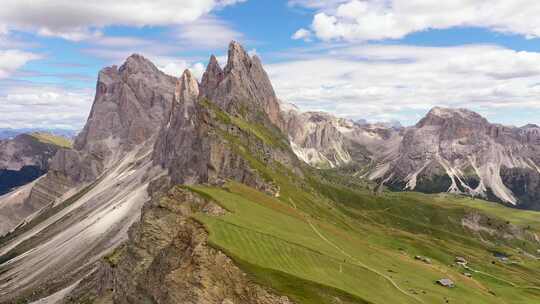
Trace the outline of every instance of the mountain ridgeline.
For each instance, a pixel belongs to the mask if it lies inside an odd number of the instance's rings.
[[[123,65],[104,68],[99,74],[94,102],[86,124],[71,148],[60,148],[48,163],[48,172],[37,180],[0,197],[0,215],[13,219],[0,232],[0,303],[213,303],[220,304],[365,303],[507,303],[510,298],[521,304],[539,300],[540,275],[538,263],[540,223],[533,212],[511,209],[462,196],[385,191],[385,186],[398,190],[418,190],[430,193],[449,192],[500,200],[524,208],[537,208],[538,200],[529,190],[538,187],[538,127],[511,128],[491,124],[470,111],[435,108],[413,128],[355,122],[316,112],[303,113],[279,101],[258,56],[250,56],[236,41],[229,44],[227,64],[222,68],[213,55],[200,82],[187,70],[178,78],[166,75],[141,55],[131,55]],[[452,264],[456,255],[470,258],[472,279]],[[433,283],[442,276],[451,278],[458,287],[452,290]],[[493,260],[495,254],[512,257],[520,267]],[[431,259],[413,259],[415,255],[429,255]]]
[[[289,132],[296,151],[300,158],[315,166],[322,168],[335,168],[344,167],[368,179],[395,190],[406,190],[430,193],[448,193],[461,194],[501,202],[524,209],[540,210],[540,127],[531,124],[523,127],[513,127],[490,123],[477,113],[464,109],[454,109],[435,107],[414,126],[405,128],[393,128],[380,125],[358,124],[321,113],[295,113],[292,117],[309,117],[306,121]]]

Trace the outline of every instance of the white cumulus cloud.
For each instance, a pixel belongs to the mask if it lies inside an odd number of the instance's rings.
[[[463,26],[478,27],[486,28],[496,32],[517,34],[530,38],[540,38],[540,2],[532,0],[464,0],[442,1],[408,0],[365,0],[333,1],[322,6],[322,1],[304,0],[292,1],[292,3],[317,10],[311,26],[317,37],[323,40],[343,40],[347,41],[393,39],[399,39],[411,33],[432,29],[444,29]]]
[[[132,26],[136,27],[151,26],[162,26],[182,24],[194,21],[214,10],[229,5],[245,1],[243,0],[155,0],[151,1],[139,0],[117,0],[113,1],[103,0],[3,0],[1,4],[0,15],[0,31],[14,30],[32,31],[45,36],[55,36],[76,41],[101,36],[100,29],[112,25]]]
[[[177,40],[182,44],[191,47],[214,48],[221,48],[227,46],[231,40],[242,40],[243,36],[241,33],[235,30],[227,23],[216,18],[206,17],[191,23],[181,26],[177,28]]]
[[[311,37],[312,33],[308,30],[303,28],[301,28],[294,33],[291,38],[294,40],[300,40],[309,41]]]
[[[69,90],[61,87],[29,84],[20,84],[9,87],[6,91],[0,93],[0,113],[9,113],[9,115],[0,115],[0,128],[49,128],[78,129],[82,128],[90,110],[94,93],[90,90]]]
[[[28,52],[17,50],[0,50],[0,78],[6,78],[29,61],[34,60],[40,58],[38,55]]]
[[[345,117],[356,118],[366,118],[373,121],[381,120],[398,119],[408,124],[416,122],[420,115],[434,106],[464,107],[484,113],[489,113],[499,121],[515,123],[525,123],[521,117],[510,117],[506,115],[507,111],[516,111],[520,109],[534,109],[538,113],[536,123],[540,122],[540,53],[516,51],[492,45],[476,45],[453,47],[427,47],[400,45],[363,44],[336,47],[332,47],[321,53],[319,49],[312,53],[305,50],[297,53],[297,57],[283,62],[266,65],[278,95],[282,99],[296,104],[305,110],[325,110]]]

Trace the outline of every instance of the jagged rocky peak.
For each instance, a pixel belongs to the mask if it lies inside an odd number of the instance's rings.
[[[164,125],[157,140],[153,153],[153,163],[166,169],[173,184],[184,183],[217,183],[226,179],[238,180],[250,185],[261,185],[247,162],[233,149],[228,141],[222,136],[223,132],[236,136],[243,131],[233,122],[229,121],[226,116],[235,117],[247,122],[267,127],[270,132],[275,132],[276,138],[282,138],[275,122],[281,119],[278,101],[259,60],[254,57],[250,57],[238,43],[232,42],[229,47],[229,59],[226,67],[222,70],[215,57],[211,57],[206,71],[203,76],[200,86],[190,72],[186,71],[177,82],[175,94],[176,98],[169,120]],[[269,143],[261,143],[249,146],[266,156],[269,162],[273,155],[280,161],[292,163],[292,156],[273,146],[264,146]],[[243,134],[243,139],[249,138],[250,134]]]
[[[145,143],[151,146],[165,120],[169,118],[174,96],[176,78],[165,74],[157,69],[149,60],[139,55],[134,54],[127,58],[124,64],[119,67],[115,66],[107,67],[99,71],[94,101],[87,121],[82,131],[75,139],[73,149],[65,149],[59,150],[51,161],[49,173],[33,189],[29,199],[35,205],[40,205],[46,204],[64,194],[69,188],[93,181],[108,168],[116,165],[126,154]],[[62,188],[49,195],[38,193],[39,189],[45,190],[41,184],[61,184]]]
[[[219,83],[223,80],[224,74],[223,70],[219,64],[216,57],[213,55],[211,55],[207,68],[202,77],[201,86],[205,92],[213,92],[217,87]]]
[[[234,71],[238,71],[240,72],[245,69],[250,67],[252,64],[252,59],[244,49],[239,43],[235,41],[231,41],[228,51],[228,60],[227,64],[225,68],[225,73],[229,73]]]
[[[464,108],[452,108],[436,106],[437,107],[434,107],[428,112],[427,116],[436,116],[444,118],[451,118],[456,116],[460,116],[464,118],[469,118],[469,119],[482,117],[480,115],[475,112],[469,110]]]
[[[534,124],[529,124],[520,128],[521,134],[525,136],[525,140],[530,141],[534,141],[539,142],[540,140],[540,128],[538,125]]]
[[[271,121],[276,125],[280,123],[280,114],[279,103],[267,74],[264,69],[260,60],[257,56],[250,57],[244,49],[238,42],[232,41],[229,46],[228,53],[228,60],[224,69],[221,69],[214,55],[212,56],[206,71],[203,76],[201,87],[201,95],[209,99],[225,111],[237,115],[248,116],[245,118],[255,120],[256,114],[261,110],[265,112]]]
[[[406,129],[399,147],[399,152],[393,160],[380,161],[370,177],[388,185],[396,190],[413,190],[425,192],[449,192],[482,197],[497,200],[524,208],[540,209],[536,199],[539,187],[540,159],[537,152],[540,144],[540,138],[535,132],[536,128],[520,128],[489,123],[484,117],[472,111],[461,109],[433,108],[416,126]],[[524,183],[528,190],[523,191]]]
[[[178,80],[176,84],[175,93],[175,102],[186,101],[192,101],[196,99],[199,95],[199,85],[196,77],[194,77],[189,69],[186,69]]]
[[[164,120],[169,114],[171,108],[176,80],[160,71],[147,59],[139,55],[134,54],[129,57],[119,69],[115,66],[109,67],[102,70],[99,75],[94,103],[86,125],[75,141],[75,147],[78,151],[84,149],[106,155],[119,148],[129,150],[131,145],[140,144],[156,134]]]

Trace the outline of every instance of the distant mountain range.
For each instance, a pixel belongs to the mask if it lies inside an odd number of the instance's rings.
[[[286,111],[285,115],[292,124],[287,128],[294,149],[299,157],[310,164],[319,168],[355,167],[354,173],[395,190],[412,190],[430,193],[451,193],[468,195],[502,202],[522,208],[540,210],[540,127],[532,124],[521,127],[505,126],[491,123],[477,113],[464,109],[454,109],[435,107],[414,126],[405,128],[380,124],[360,124],[323,113],[301,113],[293,110]]]

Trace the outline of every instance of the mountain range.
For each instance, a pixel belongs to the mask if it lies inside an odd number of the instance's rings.
[[[413,190],[428,193],[439,193],[444,192],[467,195],[501,202],[521,208],[539,210],[540,176],[540,127],[532,124],[521,127],[514,127],[491,123],[477,113],[464,109],[455,109],[435,107],[414,126],[405,128],[380,125],[360,124],[334,117],[324,113],[301,113],[295,110],[286,112],[293,124],[288,130],[296,154],[311,165],[321,168],[355,167],[354,173],[395,190]]]
[[[70,147],[60,147],[46,164],[47,174],[0,197],[0,216],[11,220],[2,227],[0,242],[0,303],[255,303],[259,304],[330,303],[534,303],[540,300],[540,237],[540,221],[535,213],[505,206],[540,209],[539,164],[540,127],[530,125],[520,128],[492,124],[474,112],[462,109],[433,108],[415,127],[350,121],[320,112],[303,112],[279,100],[258,56],[249,56],[239,43],[229,44],[227,64],[222,68],[213,55],[199,83],[188,69],[178,78],[166,74],[141,55],[132,55],[120,66],[106,67],[99,72],[94,102],[87,122]],[[435,284],[442,281],[458,287],[449,288]],[[496,200],[503,204],[495,204],[481,199]]]

